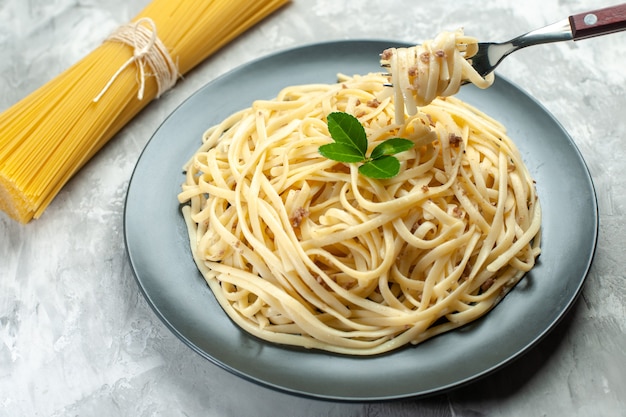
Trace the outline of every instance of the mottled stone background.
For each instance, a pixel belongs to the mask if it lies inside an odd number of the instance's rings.
[[[484,40],[504,40],[579,12],[617,3],[613,1],[578,0],[410,1],[390,0],[295,0],[187,75],[177,86],[139,115],[64,188],[41,219],[23,227],[0,212],[0,416],[36,416],[366,416],[626,416],[626,275],[624,271],[626,219],[626,112],[626,32],[601,38],[530,48],[510,56],[499,72],[545,105],[571,135],[588,164],[597,189],[601,226],[597,254],[581,298],[555,331],[521,359],[485,379],[446,394],[427,399],[375,404],[343,404],[314,401],[274,392],[238,378],[204,360],[175,337],[156,317],[138,290],[125,254],[122,225],[124,198],[130,175],[143,147],[165,117],[195,90],[219,75],[253,59],[275,51],[324,40],[370,38],[420,41],[444,29],[466,28],[466,32]],[[0,111],[7,108],[91,51],[117,26],[128,21],[147,4],[147,0],[0,0]]]

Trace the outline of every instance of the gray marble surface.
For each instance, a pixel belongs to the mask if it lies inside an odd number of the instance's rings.
[[[516,52],[502,65],[500,73],[538,99],[551,112],[571,135],[586,160],[597,189],[600,218],[600,236],[596,256],[581,297],[560,325],[543,341],[523,357],[490,376],[450,392],[425,399],[408,399],[396,402],[351,404],[316,401],[279,393],[238,378],[201,358],[173,335],[155,315],[139,291],[124,250],[123,213],[126,188],[140,152],[164,118],[199,87],[235,67],[275,51],[324,40],[374,38],[419,41],[445,29],[465,28],[466,32],[484,40],[503,40],[561,19],[567,15],[618,3],[608,0],[526,0],[408,2],[399,0],[364,0],[352,2],[332,0],[296,0],[203,63],[132,121],[64,188],[40,220],[21,226],[0,212],[0,416],[171,416],[626,416],[626,274],[623,266],[626,228],[626,119],[623,112],[626,105],[626,32],[583,41],[548,45]],[[115,27],[126,22],[147,4],[147,0],[0,0],[0,111],[7,108],[92,50]]]

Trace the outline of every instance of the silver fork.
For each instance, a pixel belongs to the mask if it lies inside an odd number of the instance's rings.
[[[622,4],[597,10],[573,15],[561,21],[527,33],[506,42],[498,43],[479,43],[477,53],[469,59],[473,68],[483,77],[494,71],[503,59],[513,52],[525,47],[540,44],[571,40],[579,40],[626,30],[626,4]]]

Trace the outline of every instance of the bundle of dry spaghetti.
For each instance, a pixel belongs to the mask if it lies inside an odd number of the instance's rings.
[[[73,66],[10,108],[0,115],[0,208],[22,224],[39,217],[65,184],[104,144],[153,99],[172,87],[177,79],[230,41],[285,4],[290,0],[153,0],[130,23],[119,28],[97,48]]]

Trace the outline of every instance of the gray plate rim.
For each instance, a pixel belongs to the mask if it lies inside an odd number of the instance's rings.
[[[334,83],[337,73],[356,74],[378,71],[378,53],[389,46],[407,46],[399,41],[360,39],[315,43],[281,51],[245,64],[210,82],[189,97],[165,119],[142,151],[129,182],[124,211],[124,238],[129,263],[141,292],[156,315],[176,336],[196,352],[214,364],[244,379],[278,391],[310,398],[338,401],[376,401],[428,396],[462,386],[502,368],[527,352],[557,325],[579,296],[594,256],[598,235],[598,215],[596,194],[588,169],[574,142],[556,119],[539,103],[511,82],[501,77],[487,91],[464,86],[458,96],[505,123],[537,182],[544,215],[542,254],[537,265],[499,305],[485,317],[456,331],[435,338],[420,345],[369,358],[350,357],[267,344],[241,331],[223,313],[194,265],[189,252],[186,230],[176,200],[182,178],[182,166],[199,146],[202,132],[234,111],[249,106],[254,99],[274,97],[282,87],[303,83]]]

